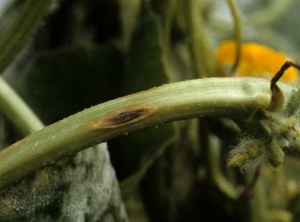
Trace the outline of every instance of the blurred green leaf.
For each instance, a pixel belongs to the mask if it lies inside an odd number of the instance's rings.
[[[162,32],[158,17],[157,15],[156,15],[146,7],[142,10],[142,14],[139,23],[134,31],[129,51],[128,62],[124,78],[124,83],[122,93],[124,95],[131,93],[137,92],[151,88],[168,82],[165,65],[163,59],[163,47],[162,49],[163,39]]]
[[[40,1],[38,0],[25,0],[17,16],[5,31],[2,35],[0,39],[0,58],[1,62],[0,67],[1,74],[17,56],[24,47],[26,43],[30,40],[30,38],[34,32],[38,29],[40,24],[43,20],[47,14],[50,8],[51,4],[51,0]]]
[[[61,119],[91,106],[118,97],[120,80],[123,70],[123,57],[119,51],[113,47],[107,46],[100,47],[96,46],[74,46],[76,47],[67,48],[56,51],[40,53],[30,65],[21,82],[19,89],[21,94],[29,104],[47,124]]]

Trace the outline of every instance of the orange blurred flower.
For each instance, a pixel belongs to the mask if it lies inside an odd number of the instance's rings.
[[[247,43],[242,45],[241,50],[241,56],[239,65],[236,71],[236,76],[252,76],[257,77],[272,78],[275,74],[285,62],[291,59],[282,53],[277,52],[265,46],[260,45],[255,43]],[[219,47],[217,51],[217,61],[218,65],[222,68],[227,65],[233,65],[236,56],[235,49],[235,41],[231,40],[227,41],[224,41]],[[284,75],[281,79],[287,82],[295,82],[297,79],[297,70],[293,69],[288,69]]]

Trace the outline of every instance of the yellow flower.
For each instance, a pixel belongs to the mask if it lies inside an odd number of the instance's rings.
[[[265,46],[259,45],[255,43],[247,43],[242,45],[241,50],[241,56],[239,65],[236,71],[236,76],[252,76],[259,77],[272,78],[275,74],[285,62],[291,59],[282,53],[277,52]],[[236,43],[232,40],[224,41],[219,47],[217,51],[217,62],[219,66],[224,68],[225,65],[233,65],[236,55],[235,51]],[[297,71],[294,69],[288,69],[284,75],[281,79],[287,82],[295,82],[297,79]]]

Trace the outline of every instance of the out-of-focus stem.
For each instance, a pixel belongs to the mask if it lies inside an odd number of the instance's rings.
[[[24,47],[24,45],[28,42],[30,38],[38,28],[40,24],[48,13],[50,6],[52,2],[51,0],[25,0],[22,7],[19,13],[15,19],[8,28],[3,34],[0,39],[0,73],[2,73],[14,59],[18,54]]]
[[[214,68],[214,56],[210,52],[209,44],[207,36],[205,30],[205,26],[201,12],[201,1],[195,0],[187,0],[185,4],[186,4],[186,9],[185,11],[189,42],[193,65],[196,73],[199,78],[207,77],[212,75]]]
[[[231,72],[234,73],[238,66],[240,61],[241,55],[242,36],[242,29],[241,22],[241,18],[238,12],[238,8],[235,0],[227,0],[231,13],[233,18],[234,24],[235,33],[236,47],[235,51],[236,51],[235,55],[236,55],[233,67],[232,68]]]
[[[40,120],[27,104],[19,96],[6,82],[0,75],[0,109],[8,118],[13,124],[25,137],[34,131],[39,130],[44,127],[43,123]]]

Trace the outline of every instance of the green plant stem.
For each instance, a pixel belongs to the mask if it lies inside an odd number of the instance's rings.
[[[172,72],[170,68],[171,56],[171,43],[172,45],[171,38],[172,26],[175,15],[175,13],[177,5],[177,0],[168,0],[163,20],[163,39],[162,43],[163,55],[162,59],[163,59],[165,67],[167,77],[170,82],[176,81],[177,77],[175,76],[175,72]]]
[[[238,67],[240,61],[241,55],[242,36],[241,19],[240,15],[239,14],[237,5],[235,0],[227,0],[234,22],[235,36],[236,44],[235,55],[236,55],[233,67],[232,68],[231,72],[234,73]]]
[[[164,20],[164,47],[167,53],[169,53],[170,47],[171,34],[172,28],[172,22],[174,18],[175,11],[177,4],[177,0],[168,0],[167,9],[166,7],[166,12]]]
[[[46,165],[94,145],[131,132],[146,127],[154,126],[167,122],[195,117],[210,116],[214,115],[231,117],[232,118],[244,118],[249,115],[255,110],[260,109],[266,109],[270,102],[270,97],[269,82],[263,79],[251,78],[207,78],[180,82],[166,85],[106,102],[85,110],[53,124],[33,133],[4,150],[0,152],[0,188],[4,188],[10,184]],[[282,83],[280,86],[284,93],[290,94],[293,87]]]
[[[275,1],[271,1],[268,6],[252,14],[247,16],[247,19],[246,19],[244,24],[248,26],[252,26],[256,27],[261,26],[267,26],[279,19],[280,19],[283,14],[286,13],[295,0],[286,0],[284,1],[279,0]]]
[[[0,75],[0,109],[8,118],[20,132],[22,135],[26,136],[35,131],[40,129],[44,127],[43,123],[39,119],[35,114],[10,86],[6,82]]]
[[[270,221],[270,214],[268,211],[268,205],[265,192],[265,188],[262,180],[260,177],[253,188],[253,192],[252,190],[253,195],[251,198],[247,198],[248,203],[249,205],[248,206],[251,217],[252,218],[248,221],[250,222],[263,221]]]
[[[233,184],[231,184],[229,180],[222,173],[220,164],[221,160],[220,160],[218,151],[216,149],[220,148],[212,145],[213,141],[212,137],[208,137],[208,148],[207,146],[206,156],[208,164],[208,174],[211,178],[211,182],[221,191],[229,198],[236,200],[240,197],[240,193],[237,188],[235,188]]]
[[[169,139],[164,143],[160,149],[159,148],[155,154],[145,163],[144,163],[142,167],[135,172],[129,177],[119,183],[123,199],[127,198],[132,194],[134,190],[136,190],[140,182],[143,178],[146,173],[154,163],[154,162],[158,160],[162,155],[171,145],[175,143],[176,139],[175,135],[173,137]]]
[[[2,73],[14,59],[23,48],[25,44],[26,44],[37,29],[49,10],[52,0],[26,0],[21,8],[19,13],[15,19],[10,25],[8,29],[4,32],[0,39],[0,73]]]
[[[202,78],[212,76],[214,68],[213,62],[214,58],[210,51],[208,39],[205,30],[205,26],[201,12],[201,1],[195,0],[188,0],[185,2],[186,6],[185,14],[186,19],[189,41],[189,45],[193,64],[196,75],[198,78]],[[208,76],[204,75],[207,74]]]
[[[279,19],[280,19],[283,14],[286,13],[295,0],[288,0],[284,1],[278,0],[273,2],[271,2],[268,6],[263,8],[260,10],[248,15],[247,16],[242,22],[244,26],[260,27],[267,26]],[[231,23],[218,19],[218,20],[214,18],[210,18],[210,26],[224,33],[232,32],[233,29]]]

